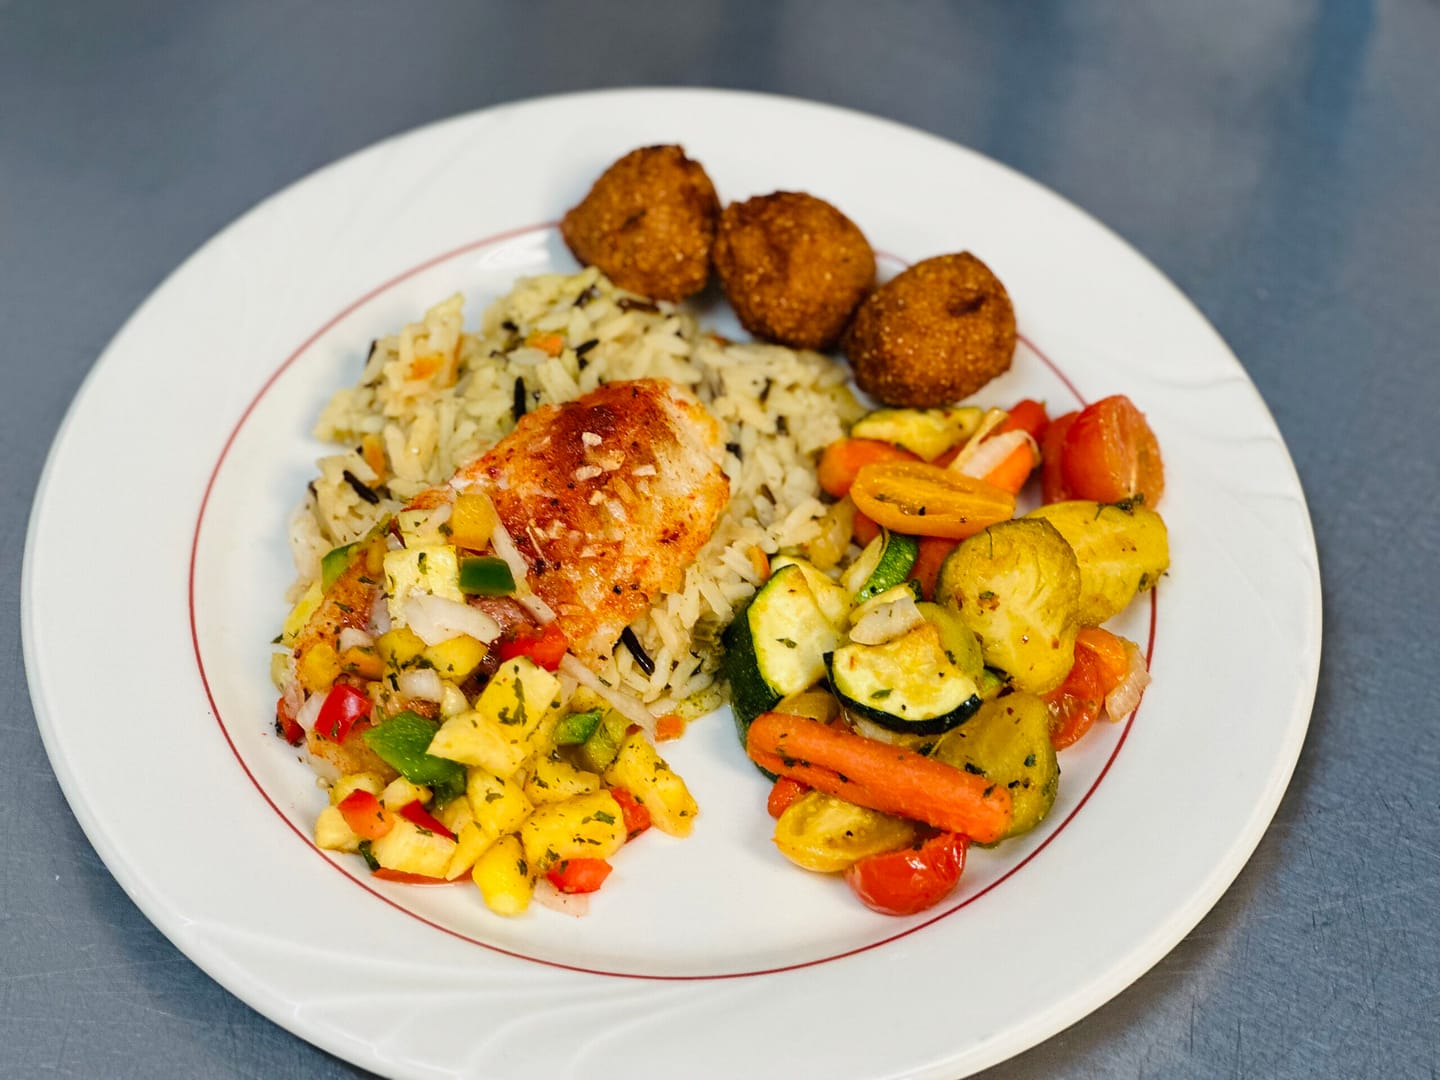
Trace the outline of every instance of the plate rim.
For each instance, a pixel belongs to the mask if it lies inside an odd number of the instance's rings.
[[[52,491],[61,450],[73,436],[76,417],[93,393],[106,359],[136,323],[205,252],[290,193],[365,154],[454,125],[539,104],[650,95],[774,103],[827,111],[971,155],[1004,172],[1007,180],[1041,192],[1101,232],[1147,269],[1153,281],[1190,310],[1222,356],[1241,377],[1246,392],[1277,438],[1299,510],[1308,559],[1304,593],[1309,604],[1308,637],[1289,716],[1282,727],[1284,757],[1267,765],[1267,785],[1220,861],[1205,875],[1204,885],[1141,940],[1135,941],[1099,976],[1077,986],[1047,1010],[1033,1013],[981,1047],[982,1055],[962,1046],[944,1061],[932,1062],[921,1075],[941,1075],[947,1064],[966,1058],[966,1070],[985,1068],[1027,1049],[1100,1008],[1166,956],[1215,905],[1248,863],[1280,805],[1297,766],[1313,710],[1323,646],[1323,594],[1313,522],[1299,473],[1269,408],[1228,344],[1191,299],[1144,254],[1081,206],[1003,162],[932,132],[848,107],[786,95],[703,87],[622,87],[514,99],[479,109],[462,111],[376,140],[301,176],[258,201],[208,237],[157,284],[106,343],[80,383],[51,442],[31,501],[21,572],[21,628],[25,673],[38,728],[52,769],[72,811],[109,873],[148,919],[176,947],[231,993],[292,1033],[347,1060],[387,1069],[398,1065],[352,1034],[304,1020],[265,996],[263,981],[219,947],[182,937],[172,921],[178,916],[139,871],[133,870],[97,816],[55,737],[53,713],[38,668],[34,556],[42,515]]]

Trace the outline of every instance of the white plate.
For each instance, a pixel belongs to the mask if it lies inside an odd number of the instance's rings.
[[[39,724],[56,773],[84,830],[126,891],[172,941],[231,991],[291,1031],[357,1064],[400,1076],[791,1076],[797,1059],[826,1077],[958,1076],[1015,1054],[1095,1009],[1163,956],[1212,905],[1253,851],[1287,784],[1309,719],[1319,659],[1320,593],[1313,537],[1298,480],[1271,418],[1225,344],[1171,284],[1106,229],[1041,187],[963,148],[882,120],[798,101],[710,91],[625,91],[546,99],[463,116],[387,141],[323,170],[267,201],[206,244],[148,299],[107,349],[76,400],[51,453],[29,525],[23,594],[27,669]],[[725,199],[780,189],[810,190],[842,206],[880,249],[906,259],[968,248],[986,260],[1011,290],[1025,339],[1012,372],[981,393],[987,402],[1044,396],[1056,411],[1125,391],[1147,412],[1165,453],[1173,568],[1153,604],[1137,604],[1122,629],[1153,646],[1154,683],[1136,719],[1098,731],[1064,755],[1061,802],[1040,831],[991,852],[975,852],[957,897],[926,916],[897,921],[865,912],[837,881],[796,871],[772,852],[762,778],[746,763],[723,713],[699,723],[668,754],[703,806],[692,839],[649,836],[628,850],[585,921],[538,909],[513,921],[491,916],[470,889],[417,890],[371,882],[306,839],[323,794],[274,734],[266,663],[290,574],[282,523],[322,449],[307,433],[327,395],[355,379],[369,342],[456,289],[466,293],[471,319],[517,275],[570,264],[548,223],[576,201],[606,164],[633,146],[674,141],[704,163]]]

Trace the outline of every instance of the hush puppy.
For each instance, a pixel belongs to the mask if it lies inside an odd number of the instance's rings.
[[[1003,285],[982,261],[967,252],[936,257],[919,262],[873,292],[861,305],[843,340],[843,348],[852,365],[857,383],[868,395],[891,406],[938,406],[965,398],[1010,367],[1016,343],[1016,325],[1013,306]]]
[[[686,157],[681,146],[667,145],[638,148],[617,160],[596,181],[587,196],[564,216],[560,229],[567,246],[580,262],[598,267],[619,287],[658,300],[679,301],[703,289],[709,277],[711,251],[721,207],[713,185],[701,164]]]
[[[875,255],[861,230],[833,205],[806,193],[778,192],[728,205],[722,213],[714,249],[715,266],[725,294],[744,328],[758,337],[796,348],[825,349],[835,345],[854,311],[875,282]]]

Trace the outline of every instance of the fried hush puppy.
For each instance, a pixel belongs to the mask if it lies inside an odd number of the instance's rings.
[[[715,266],[725,294],[745,329],[758,337],[795,348],[824,349],[834,346],[858,305],[875,283],[875,255],[861,230],[833,205],[806,193],[778,192],[727,205],[721,216],[714,249]]]
[[[916,264],[870,294],[861,305],[842,342],[860,388],[879,401],[891,406],[938,406],[965,398],[1010,367],[1016,343],[1016,325],[1013,306],[1003,285],[982,261],[968,253],[941,255]]]
[[[596,181],[587,196],[564,216],[560,229],[567,246],[580,262],[600,268],[618,287],[658,300],[679,301],[703,289],[709,277],[711,250],[721,209],[713,184],[700,164],[686,157],[681,146],[667,145],[638,148],[617,160]]]

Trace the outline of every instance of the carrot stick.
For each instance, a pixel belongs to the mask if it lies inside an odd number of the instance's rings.
[[[760,767],[862,806],[926,823],[939,829],[961,833],[978,842],[992,842],[1004,836],[1013,818],[1009,791],[981,777],[900,747],[881,743],[801,717],[780,713],[765,713],[752,722],[747,739],[747,753]]]
[[[995,428],[994,435],[1013,430],[1024,430],[1038,442],[1042,439],[1044,431],[1049,422],[1047,412],[1043,403],[1030,399],[1023,399],[1010,409],[1005,420]]]
[[[942,564],[948,556],[958,545],[960,541],[942,537],[919,537],[918,542],[918,552],[916,560],[911,569],[910,576],[920,584],[924,600],[933,600],[936,583]]]
[[[880,527],[871,519],[857,510],[854,515],[852,525],[852,534],[857,544],[862,548],[869,544],[880,532]]]
[[[843,498],[849,490],[862,466],[875,462],[900,460],[920,461],[916,454],[880,440],[848,438],[829,444],[822,453],[817,469],[817,479],[823,490],[836,498]]]
[[[1038,458],[1031,444],[1027,442],[1018,446],[988,473],[983,477],[986,481],[1013,494],[1018,494],[1025,484],[1038,462]]]

